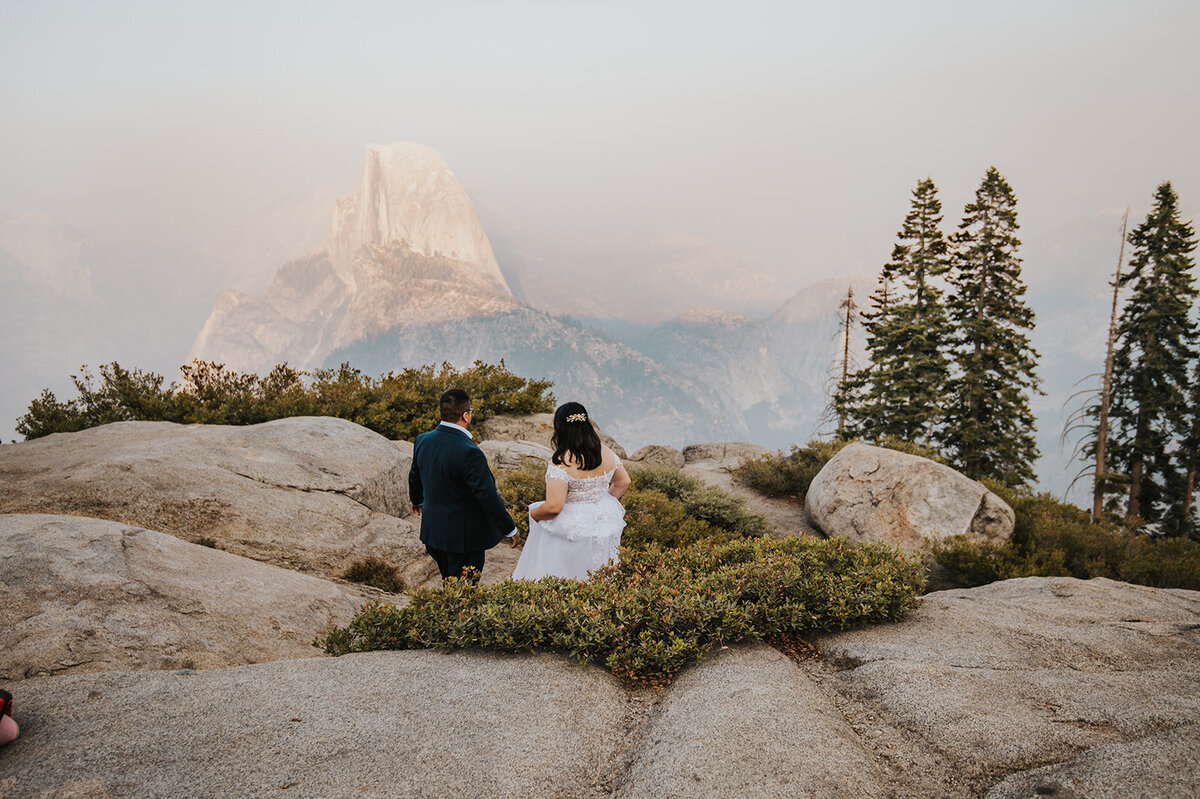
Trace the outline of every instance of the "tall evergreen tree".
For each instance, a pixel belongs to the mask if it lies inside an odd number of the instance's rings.
[[[1169,495],[1168,506],[1163,525],[1164,532],[1177,535],[1186,535],[1200,542],[1200,522],[1197,518],[1196,507],[1197,472],[1200,467],[1200,359],[1193,368],[1187,400],[1188,408],[1183,437],[1177,450],[1178,464]]]
[[[942,208],[932,179],[918,181],[889,263],[884,266],[881,275],[881,293],[864,325],[868,335],[868,352],[871,364],[866,390],[866,405],[872,413],[863,419],[863,436],[875,439],[886,437],[928,443],[944,412],[945,394],[950,368],[947,352],[951,330],[940,290],[935,282],[949,271],[948,246],[941,230]]]
[[[989,476],[1014,487],[1034,479],[1033,464],[1038,456],[1030,394],[1041,390],[1035,372],[1037,355],[1028,338],[1036,317],[1023,300],[1027,288],[1022,280],[1015,195],[1005,178],[992,166],[984,177],[973,201],[967,204],[957,233],[952,236],[953,257],[948,279],[951,289],[947,304],[954,331],[954,358],[957,368],[949,384],[946,422],[937,439],[968,476],[975,478]]]
[[[1180,446],[1189,436],[1188,413],[1189,371],[1196,356],[1197,330],[1191,315],[1197,292],[1191,272],[1194,266],[1195,230],[1180,218],[1177,197],[1169,181],[1157,188],[1154,204],[1144,222],[1128,235],[1133,251],[1129,270],[1122,278],[1122,284],[1133,286],[1118,323],[1111,416],[1112,426],[1109,444],[1109,469],[1127,475],[1126,517],[1152,523],[1164,522],[1163,532],[1181,532],[1186,516],[1178,506],[1183,497],[1181,472],[1188,471]]]

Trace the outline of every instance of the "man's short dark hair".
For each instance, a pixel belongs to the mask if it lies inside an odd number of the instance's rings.
[[[464,390],[457,388],[451,388],[442,393],[440,399],[440,413],[442,421],[454,423],[458,422],[466,412],[471,409],[471,402],[469,394]]]

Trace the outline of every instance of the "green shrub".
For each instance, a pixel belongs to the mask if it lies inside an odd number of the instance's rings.
[[[745,501],[674,468],[657,466],[638,466],[628,469],[632,482],[630,491],[658,491],[671,500],[681,503],[686,515],[705,522],[716,531],[723,531],[715,536],[725,540],[759,537],[769,532],[765,517],[746,509]]]
[[[813,440],[805,447],[793,445],[789,453],[778,452],[770,453],[745,461],[731,473],[736,481],[766,496],[775,498],[790,497],[802,500],[812,481],[828,461],[851,441],[843,440],[825,441]],[[889,438],[871,444],[946,463],[940,454],[935,450],[920,444]]]
[[[1103,577],[1157,587],[1200,589],[1200,543],[1183,538],[1163,538],[1129,530],[1115,520],[1105,519],[1093,524],[1088,513],[1076,506],[1058,501],[1051,494],[1012,490],[992,481],[984,482],[1014,508],[1016,522],[1012,539],[1001,543],[980,542],[961,537],[951,538],[934,553],[938,561],[957,575],[962,585],[973,586],[1009,578],[1032,576],[1068,576],[1084,579]]]
[[[529,535],[528,505],[545,499],[546,486],[545,475],[546,469],[544,465],[531,463],[518,469],[504,471],[497,477],[497,488],[515,522],[520,534],[524,538]]]
[[[677,548],[704,540],[724,542],[741,538],[736,534],[712,526],[706,521],[689,515],[683,503],[658,490],[631,487],[622,499],[626,509],[626,527],[622,534],[622,546],[634,548],[645,548],[654,544],[669,548]]]
[[[631,484],[621,500],[626,510],[626,527],[622,535],[622,545],[630,547],[645,547],[653,544],[673,549],[702,540],[721,542],[761,536],[768,531],[764,518],[745,509],[743,501],[688,475],[667,467],[630,467]],[[503,472],[497,481],[499,491],[523,536],[528,536],[528,505],[545,499],[545,467],[536,463],[522,468]]]
[[[403,593],[406,589],[406,584],[395,566],[375,556],[370,556],[353,562],[342,574],[343,579],[371,586],[392,593]]]
[[[281,363],[264,376],[227,370],[223,364],[196,361],[181,367],[182,383],[165,385],[162,375],[122,367],[116,362],[99,366],[99,380],[85,368],[72,378],[78,396],[63,403],[48,389],[31,402],[15,429],[28,440],[57,432],[70,432],[117,421],[136,420],[243,425],[302,415],[333,416],[353,421],[392,439],[410,439],[438,424],[438,397],[449,386],[463,387],[471,394],[475,422],[481,423],[495,414],[525,414],[552,411],[556,404],[547,381],[526,380],[507,371],[502,360],[498,366],[478,362],[462,372],[447,364],[406,369],[373,379],[344,363],[337,368],[303,372]]]
[[[662,682],[716,646],[747,639],[762,639],[838,630],[901,618],[913,605],[922,587],[923,569],[918,561],[882,544],[855,548],[842,540],[788,539],[743,540],[716,546],[707,541],[681,549],[623,549],[620,563],[602,568],[587,582],[550,578],[483,586],[457,580],[416,591],[406,607],[377,603],[364,606],[350,623],[313,642],[331,654],[387,649],[480,647],[508,651],[558,651],[585,662],[601,663],[621,677]]]
[[[736,481],[766,496],[776,498],[788,497],[801,498],[807,493],[810,483],[832,455],[826,457],[810,445],[807,449],[794,445],[786,456],[783,452],[770,453],[745,461],[732,472]]]

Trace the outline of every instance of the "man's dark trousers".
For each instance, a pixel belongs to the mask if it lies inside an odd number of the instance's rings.
[[[473,567],[475,580],[482,570],[485,551],[493,547],[516,527],[496,489],[495,482],[484,454],[464,430],[441,425],[416,438],[409,481],[411,503],[421,508],[421,526],[420,539],[438,566],[443,577],[462,576],[464,568]]]
[[[431,547],[427,545],[425,550],[437,563],[443,581],[449,577],[463,577],[465,569],[471,569],[470,578],[473,582],[478,583],[483,567],[485,559],[485,550],[462,553],[449,552]]]

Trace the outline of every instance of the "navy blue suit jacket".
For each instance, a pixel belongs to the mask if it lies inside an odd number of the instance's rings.
[[[514,529],[515,524],[496,488],[495,481],[483,453],[470,437],[463,432],[440,426],[416,437],[409,479],[411,504],[421,507],[420,540],[428,546],[449,552],[464,553],[492,548]]]

